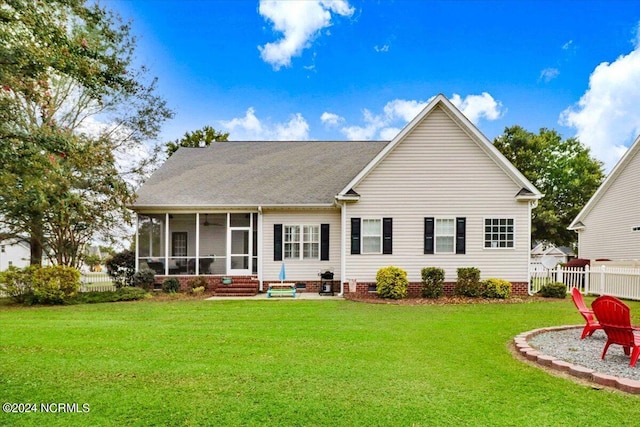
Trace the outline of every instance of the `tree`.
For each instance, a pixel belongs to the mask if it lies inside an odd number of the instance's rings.
[[[119,17],[97,5],[87,6],[80,0],[51,0],[47,2],[24,0],[7,0],[0,12],[0,117],[0,225],[5,232],[15,237],[27,235],[31,248],[31,264],[41,264],[43,249],[58,264],[79,266],[83,247],[97,234],[108,240],[131,216],[125,205],[132,201],[134,188],[154,163],[159,147],[147,149],[147,143],[158,135],[161,123],[172,115],[165,102],[155,94],[156,79],[147,80],[145,67],[135,68],[132,63],[135,42],[128,25],[121,22]],[[133,162],[131,153],[147,153]]]
[[[504,133],[495,139],[494,144],[545,196],[539,201],[539,206],[532,212],[532,239],[567,246],[574,245],[577,239],[575,233],[567,229],[571,222],[601,184],[604,178],[603,164],[591,156],[590,149],[582,144],[575,138],[570,138],[563,141],[557,131],[541,128],[539,134],[532,133],[519,126],[506,127]]]
[[[220,141],[227,141],[228,139],[229,133],[224,133],[216,131],[215,129],[209,126],[204,126],[203,128],[192,132],[186,132],[182,138],[166,144],[166,151],[168,158],[181,147],[191,147],[195,148],[202,147],[209,147],[213,142]]]

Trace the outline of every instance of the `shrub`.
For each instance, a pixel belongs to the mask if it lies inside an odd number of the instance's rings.
[[[495,298],[502,299],[509,298],[511,294],[512,288],[512,284],[508,281],[501,279],[494,278],[490,278],[485,280],[483,285],[484,291],[483,296],[487,298]]]
[[[133,277],[135,273],[135,254],[131,251],[125,250],[115,254],[108,259],[105,264],[107,269],[107,273],[113,278],[114,285],[118,288],[125,286],[131,286],[133,282]]]
[[[145,290],[152,289],[155,283],[155,271],[148,268],[144,268],[137,272],[133,274],[132,282],[133,286],[141,288]]]
[[[421,293],[424,298],[438,298],[442,296],[444,292],[443,287],[445,273],[443,269],[436,267],[426,267],[421,270],[422,284]]]
[[[376,275],[377,289],[378,295],[383,298],[398,299],[404,298],[407,294],[408,284],[407,273],[403,269],[393,266],[390,266],[379,269]]]
[[[116,291],[94,292],[86,292],[80,293],[74,298],[73,298],[67,302],[74,304],[91,303],[104,303],[122,301],[129,301],[138,300],[146,298],[148,294],[144,289],[133,287],[123,287]]]
[[[205,289],[205,287],[201,286],[200,287],[196,287],[191,289],[191,293],[195,295],[201,294],[204,293]]]
[[[198,288],[202,287],[204,292],[208,285],[206,278],[202,276],[198,276],[188,280],[187,283],[188,288],[193,292],[196,288]]]
[[[173,293],[177,292],[180,288],[180,283],[177,278],[167,278],[163,281],[162,286],[162,290],[165,292],[169,293]]]
[[[480,269],[472,267],[457,268],[457,280],[454,291],[456,295],[471,297],[480,297],[483,293],[483,286],[480,280]]]
[[[541,288],[537,293],[546,298],[566,298],[567,292],[566,284],[558,282],[546,284],[541,287]]]
[[[35,269],[32,274],[33,300],[34,303],[50,304],[59,304],[63,303],[70,298],[76,295],[80,288],[80,272],[74,268],[65,266],[55,265]]]
[[[5,293],[14,301],[20,303],[29,303],[33,302],[33,281],[32,276],[37,266],[31,266],[21,269],[11,265],[6,271],[0,273],[0,291]]]

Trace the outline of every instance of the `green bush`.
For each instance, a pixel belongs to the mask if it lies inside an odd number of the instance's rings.
[[[68,303],[73,304],[79,304],[104,303],[122,301],[129,301],[138,300],[146,298],[148,294],[144,289],[133,287],[124,287],[115,291],[93,292],[87,292],[79,293],[76,297],[69,300]]]
[[[508,281],[501,279],[493,278],[489,278],[484,281],[483,286],[484,290],[483,297],[490,298],[505,299],[510,297],[512,289],[512,284]]]
[[[115,254],[108,259],[105,263],[107,269],[107,273],[112,277],[115,287],[120,288],[126,286],[131,286],[133,282],[133,277],[135,273],[135,254],[131,251],[125,250]]]
[[[421,270],[422,282],[422,287],[421,289],[422,297],[427,298],[438,298],[442,296],[444,292],[443,285],[445,277],[445,273],[442,268],[434,267],[426,267]]]
[[[33,302],[44,304],[61,304],[78,293],[81,285],[80,280],[80,272],[74,268],[65,266],[55,265],[35,269],[32,274]]]
[[[198,288],[202,287],[204,292],[208,285],[207,279],[205,277],[201,276],[197,276],[197,277],[192,278],[187,281],[187,285],[190,290],[193,291],[197,288]]]
[[[542,297],[549,298],[566,298],[567,293],[566,284],[558,282],[553,282],[555,283],[544,284],[538,292]]]
[[[14,301],[20,303],[33,303],[33,280],[32,276],[37,267],[35,266],[31,266],[21,269],[11,265],[6,271],[0,273],[0,291],[5,293]]]
[[[480,269],[472,267],[457,268],[457,280],[454,291],[456,295],[471,297],[480,297],[483,293],[483,286],[480,280]]]
[[[152,289],[155,283],[155,271],[148,268],[143,268],[137,272],[133,275],[132,282],[133,286],[141,288],[145,290]]]
[[[179,291],[180,287],[180,283],[178,279],[176,278],[167,278],[163,281],[162,286],[162,290],[165,292],[170,293],[174,293]]]
[[[204,293],[205,289],[205,287],[201,286],[200,287],[196,287],[191,289],[191,293],[195,295],[201,294]]]
[[[387,266],[389,267],[384,267],[378,270],[376,277],[378,295],[383,298],[396,299],[401,299],[407,296],[408,284],[407,273],[403,269],[393,266]]]

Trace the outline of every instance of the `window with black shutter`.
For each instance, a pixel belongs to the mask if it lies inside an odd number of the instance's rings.
[[[383,254],[392,254],[392,218],[383,218]]]
[[[361,218],[351,218],[351,254],[360,254],[361,250],[360,246],[360,242]]]
[[[321,261],[329,261],[329,238],[330,224],[321,224],[320,231],[321,236],[320,237],[320,246],[321,244],[320,253],[320,257]]]
[[[434,217],[425,217],[424,220],[424,254],[434,254],[434,234],[435,230],[434,225]]]
[[[455,254],[465,254],[466,244],[465,239],[466,241],[466,218],[462,217],[458,217],[456,220],[456,245]]]
[[[283,249],[282,251],[283,225],[281,224],[274,224],[274,261],[282,261]]]

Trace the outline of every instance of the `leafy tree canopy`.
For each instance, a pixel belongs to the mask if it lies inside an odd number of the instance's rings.
[[[192,132],[186,132],[183,137],[172,142],[168,142],[165,147],[167,155],[169,157],[173,154],[181,147],[190,147],[194,148],[210,146],[213,142],[220,141],[227,141],[228,139],[229,133],[225,133],[217,131],[212,127],[208,126],[204,126],[203,128]]]
[[[98,233],[106,239],[130,219],[125,205],[133,201],[134,187],[154,163],[157,150],[148,149],[147,143],[157,136],[162,122],[172,115],[165,102],[155,94],[156,79],[147,80],[145,67],[135,68],[132,63],[135,42],[128,25],[121,22],[119,17],[96,4],[87,6],[82,0],[6,0],[0,8],[0,143],[0,225],[4,232],[16,237],[29,235],[32,265],[41,263],[43,249],[58,264],[79,265],[84,246]],[[137,160],[131,153],[146,153]]]
[[[557,131],[541,128],[539,134],[532,133],[517,125],[505,128],[504,134],[495,139],[494,144],[513,164],[517,168],[544,194],[537,207],[532,214],[532,240],[548,242],[558,245],[573,246],[577,239],[575,232],[567,229],[571,222],[597,189],[604,178],[603,164],[591,156],[590,149],[574,138],[563,140]]]

